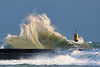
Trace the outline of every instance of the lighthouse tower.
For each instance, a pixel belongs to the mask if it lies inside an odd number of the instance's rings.
[[[78,35],[77,30],[75,30],[74,39],[75,42],[78,42]]]

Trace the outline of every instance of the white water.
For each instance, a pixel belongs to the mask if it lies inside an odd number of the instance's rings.
[[[62,51],[65,52],[65,54],[55,55],[53,57],[53,54],[51,58],[49,55],[39,55],[34,58],[34,54],[33,57],[29,58],[31,59],[27,59],[13,60],[0,60],[0,65],[11,65],[24,64],[39,65],[100,65],[100,50],[92,50],[88,51],[90,50],[84,51],[79,51],[75,50],[71,52],[70,51],[69,49],[66,54],[66,52],[67,51]]]
[[[47,14],[38,15],[34,15],[32,14],[28,16],[22,24],[20,24],[20,27],[21,31],[19,36],[16,36],[8,34],[8,36],[6,38],[5,48],[14,49],[51,49],[62,48],[67,49],[73,47],[79,47],[79,48],[81,47],[86,48],[90,48],[89,46],[85,44],[83,38],[81,37],[79,38],[79,42],[77,43],[73,42],[75,41],[69,40],[65,37],[60,34],[61,33],[55,32],[55,31],[54,27],[52,27],[50,19],[45,15]],[[74,45],[77,44],[79,45]]]
[[[19,36],[15,36],[15,35],[13,36],[9,34],[6,38],[5,48],[14,48],[16,49],[21,48],[25,49],[29,48],[31,49],[35,48],[40,49],[48,49],[48,47],[53,48],[59,48],[57,47],[64,48],[70,48],[70,45],[73,45],[73,47],[80,47],[80,45],[86,48],[88,48],[88,46],[83,46],[87,44],[83,44],[84,42],[83,37],[79,38],[79,42],[77,43],[73,42],[72,40],[68,40],[68,39],[57,32],[55,32],[53,27],[51,25],[50,19],[45,15],[47,14],[43,14],[41,15],[36,15],[38,16],[31,15],[27,18],[27,22],[29,23],[25,24],[26,21],[24,21],[24,23],[20,25],[21,27],[21,32]],[[29,59],[12,60],[0,60],[0,65],[9,65],[24,64],[45,65],[56,65],[54,64],[59,65],[100,65],[100,60],[99,56],[100,56],[99,54],[100,52],[96,50],[88,51],[84,51],[70,50],[71,49],[64,51],[59,51],[58,49],[57,53],[61,55],[56,55],[55,57],[55,55],[51,57],[47,55],[38,55],[35,59],[34,56]],[[77,44],[79,45],[76,45]]]

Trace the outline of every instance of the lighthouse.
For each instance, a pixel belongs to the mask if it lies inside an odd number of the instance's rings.
[[[78,35],[77,30],[75,30],[74,39],[75,42],[78,42]]]

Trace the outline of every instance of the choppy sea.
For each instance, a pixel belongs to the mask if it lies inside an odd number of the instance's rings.
[[[35,58],[34,59],[34,55],[29,59],[22,59],[22,58],[18,60],[0,60],[0,67],[100,67],[100,42],[92,42],[87,44],[91,45],[90,46],[95,48],[96,49],[88,50],[89,49],[81,51],[71,49],[67,50],[63,50],[63,51],[59,50],[56,52],[60,54],[57,55],[52,57],[52,58],[47,55],[43,56],[45,55],[40,55]],[[4,44],[2,43],[4,42],[0,42],[0,45]]]

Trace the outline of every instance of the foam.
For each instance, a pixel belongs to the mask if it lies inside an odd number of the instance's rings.
[[[91,50],[91,53],[89,53],[88,51],[84,51],[82,52],[78,51],[74,50],[74,51],[70,53],[72,54],[66,54],[68,53],[64,54],[56,55],[53,56],[52,54],[52,58],[50,55],[37,55],[35,58],[34,55],[29,59],[22,59],[22,58],[19,60],[0,60],[0,65],[13,65],[24,64],[39,65],[97,65],[95,66],[100,65],[100,58],[99,57],[100,55],[96,56],[95,59],[89,60],[93,57],[92,56],[97,55],[96,54],[96,53],[93,55]],[[92,57],[90,57],[82,59],[84,56],[82,56],[82,54],[83,52],[83,55],[87,56],[89,56],[85,53],[87,52],[88,53],[92,55],[89,55]],[[77,57],[78,58],[75,57],[76,55]]]

